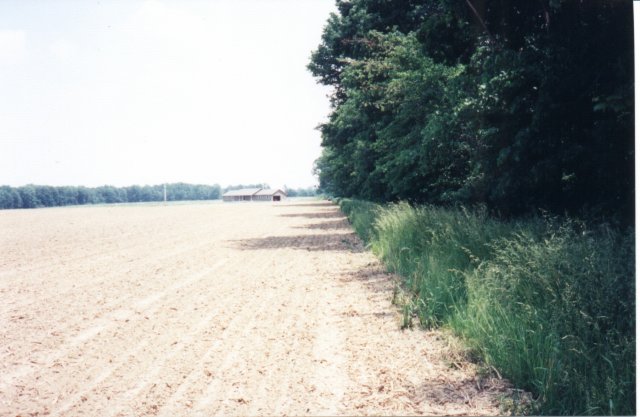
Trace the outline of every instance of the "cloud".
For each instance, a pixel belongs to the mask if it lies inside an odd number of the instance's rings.
[[[0,63],[15,63],[20,61],[26,53],[26,35],[24,31],[20,30],[0,30]]]

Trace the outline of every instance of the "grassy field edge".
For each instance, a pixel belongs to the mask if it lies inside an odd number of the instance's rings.
[[[391,271],[402,277],[401,297],[394,297],[404,314],[403,326],[446,327],[462,338],[476,356],[488,366],[493,367],[519,387],[532,393],[535,399],[530,408],[530,413],[563,415],[631,415],[636,413],[635,359],[635,235],[632,229],[623,231],[602,224],[594,226],[575,220],[541,216],[515,221],[497,221],[481,209],[418,207],[403,203],[384,205],[342,198],[338,204],[358,234]]]

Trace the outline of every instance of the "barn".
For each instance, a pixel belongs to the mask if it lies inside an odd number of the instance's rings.
[[[284,200],[286,197],[286,193],[279,189],[246,188],[248,189],[230,190],[223,194],[223,201],[228,202],[253,201],[273,201],[275,202]]]

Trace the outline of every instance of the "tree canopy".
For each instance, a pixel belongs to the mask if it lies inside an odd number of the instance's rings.
[[[322,190],[334,195],[380,201],[404,200],[440,204],[485,204],[494,212],[509,216],[541,209],[559,212],[611,214],[629,217],[633,210],[634,159],[633,92],[633,27],[631,2],[619,0],[596,1],[558,0],[523,1],[449,0],[337,0],[338,12],[328,18],[319,47],[313,52],[308,67],[319,82],[333,87],[329,120],[320,126],[323,151],[315,166]]]

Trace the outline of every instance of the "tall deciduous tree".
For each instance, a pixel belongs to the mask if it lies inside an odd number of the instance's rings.
[[[507,216],[544,208],[558,212],[587,210],[626,217],[633,211],[633,32],[631,2],[617,0],[601,1],[546,0],[536,1],[432,0],[416,1],[384,0],[337,1],[338,13],[329,17],[318,49],[312,55],[309,69],[321,83],[335,87],[329,121],[321,126],[323,153],[316,163],[322,189],[334,194],[384,201],[401,199],[434,203],[482,203]]]

